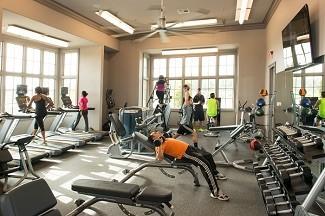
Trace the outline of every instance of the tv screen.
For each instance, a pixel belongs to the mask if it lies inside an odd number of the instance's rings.
[[[308,5],[305,5],[298,13],[283,30],[282,33],[283,49],[285,68],[287,70],[302,67],[309,64],[313,62],[312,41],[310,26],[309,14]]]

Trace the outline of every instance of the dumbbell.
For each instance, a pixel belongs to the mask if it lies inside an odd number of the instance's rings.
[[[293,212],[291,208],[290,204],[283,204],[279,205],[268,205],[266,206],[268,215],[273,216],[280,216],[280,215],[282,216],[293,215]]]
[[[272,181],[274,182],[269,182],[264,184],[260,184],[260,187],[262,191],[273,190],[281,189],[280,185],[278,181]]]
[[[305,147],[314,147],[318,149],[323,149],[323,144],[324,146],[322,139],[320,137],[316,137],[318,138],[312,139],[314,140],[307,143],[298,143],[297,145],[297,149],[299,150],[304,148]]]
[[[284,184],[286,187],[290,188],[293,186],[297,186],[297,184],[305,182],[307,185],[312,185],[312,182],[313,176],[309,167],[307,166],[301,166],[299,169],[298,167],[294,168],[280,170],[280,174]],[[294,173],[291,172],[294,171],[298,171]],[[299,178],[298,180],[296,179]],[[297,182],[299,183],[294,183]]]
[[[278,170],[286,169],[291,167],[291,168],[304,165],[304,161],[300,160],[294,161],[291,160],[290,162],[286,163],[275,163],[275,167],[276,166]]]
[[[261,184],[267,184],[273,182],[277,181],[276,180],[275,176],[273,175],[266,177],[257,178],[258,183]]]

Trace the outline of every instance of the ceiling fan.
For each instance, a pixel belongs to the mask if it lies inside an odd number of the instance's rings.
[[[180,25],[186,23],[183,21],[177,22],[170,24],[169,25],[166,21],[165,11],[164,0],[161,0],[160,11],[160,17],[159,17],[157,25],[149,32],[141,32],[137,34],[149,33],[137,39],[134,40],[137,42],[141,42],[157,34],[159,34],[161,42],[165,43],[169,42],[169,37],[168,39],[167,33],[170,34],[177,36],[183,36],[185,35],[182,33],[188,32],[192,32],[192,33],[196,30],[190,29],[189,30],[187,25],[187,29],[181,28],[180,29]],[[216,19],[212,19],[216,21],[215,22],[212,26],[221,25],[219,24],[218,24]],[[199,33],[204,33],[204,32],[200,30]],[[212,33],[212,31],[208,31],[210,32],[205,32],[208,33]],[[195,23],[195,20],[191,21]]]

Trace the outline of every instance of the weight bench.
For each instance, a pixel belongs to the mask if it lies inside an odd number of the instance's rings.
[[[94,196],[94,198],[83,203],[71,212],[66,215],[69,216],[74,216],[80,214],[85,209],[97,202],[102,201],[110,202],[119,204],[119,207],[126,205],[149,209],[153,212],[157,212],[161,216],[173,216],[174,214],[171,208],[172,192],[161,188],[148,186],[141,190],[137,184],[131,184],[105,181],[95,180],[76,180],[72,186],[72,190],[82,194]],[[48,185],[44,179],[38,179],[22,185],[21,185],[6,193],[0,196],[0,216],[34,216],[38,215],[47,216],[62,216],[58,209],[54,209],[54,207],[57,203],[57,201]],[[165,211],[164,206],[171,210],[169,214]]]
[[[233,143],[239,138],[240,134],[244,131],[246,126],[244,125],[240,125],[234,129],[230,134],[230,139],[225,143],[221,145],[220,146],[218,142],[216,146],[215,149],[215,150],[212,154],[213,157],[220,153],[224,160],[225,161],[216,161],[215,163],[219,165],[229,166],[233,166],[235,168],[251,172],[253,172],[253,169],[249,167],[241,165],[242,164],[248,164],[254,162],[250,159],[244,159],[240,160],[230,161],[224,151],[227,146]]]
[[[93,196],[95,197],[85,202],[84,202],[71,212],[67,216],[72,216],[77,215],[83,211],[83,210],[100,201],[110,202],[119,204],[120,209],[121,205],[125,205],[134,206],[142,208],[147,208],[157,213],[162,216],[172,216],[175,214],[171,209],[172,205],[169,203],[172,199],[172,192],[155,186],[150,186],[140,189],[139,185],[134,184],[96,180],[87,180],[83,179],[75,181],[72,185],[72,190],[82,194]],[[167,206],[170,210],[169,214],[164,210],[164,206]],[[127,211],[123,206],[123,210]]]
[[[140,144],[150,152],[154,153],[155,149],[154,145],[148,141],[148,137],[139,132],[134,132],[132,136],[125,138],[119,138],[125,136],[126,132],[124,127],[122,123],[116,115],[111,115],[110,120],[116,131],[110,132],[110,137],[113,143],[109,147],[108,153],[118,155],[122,155],[119,146],[120,142],[127,140],[132,142],[130,143],[136,142]],[[190,164],[181,162],[177,162],[177,160],[172,160],[165,156],[164,161],[168,163],[158,163],[157,161],[151,162],[146,162],[142,164],[138,167],[134,169],[130,170],[125,170],[124,173],[127,174],[123,179],[122,182],[124,182],[145,168],[150,167],[154,167],[158,168],[163,174],[170,178],[175,178],[175,176],[166,172],[163,168],[181,169],[183,171],[180,174],[185,170],[189,171],[193,177],[195,186],[200,186],[199,181],[197,175]],[[129,157],[132,151],[125,157]],[[120,156],[116,158],[121,158]]]

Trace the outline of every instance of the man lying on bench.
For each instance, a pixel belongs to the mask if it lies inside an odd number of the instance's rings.
[[[156,131],[157,132],[152,132],[147,140],[155,145],[156,156],[157,160],[161,160],[164,158],[164,154],[175,158],[181,161],[193,164],[200,167],[201,171],[207,182],[209,186],[211,192],[210,197],[221,200],[221,201],[225,201],[230,200],[228,196],[222,192],[218,186],[217,181],[215,177],[218,173],[215,166],[212,155],[210,154],[211,157],[207,156],[208,153],[202,155],[202,150],[193,147],[186,143],[182,141],[171,138],[166,138],[162,132]]]

